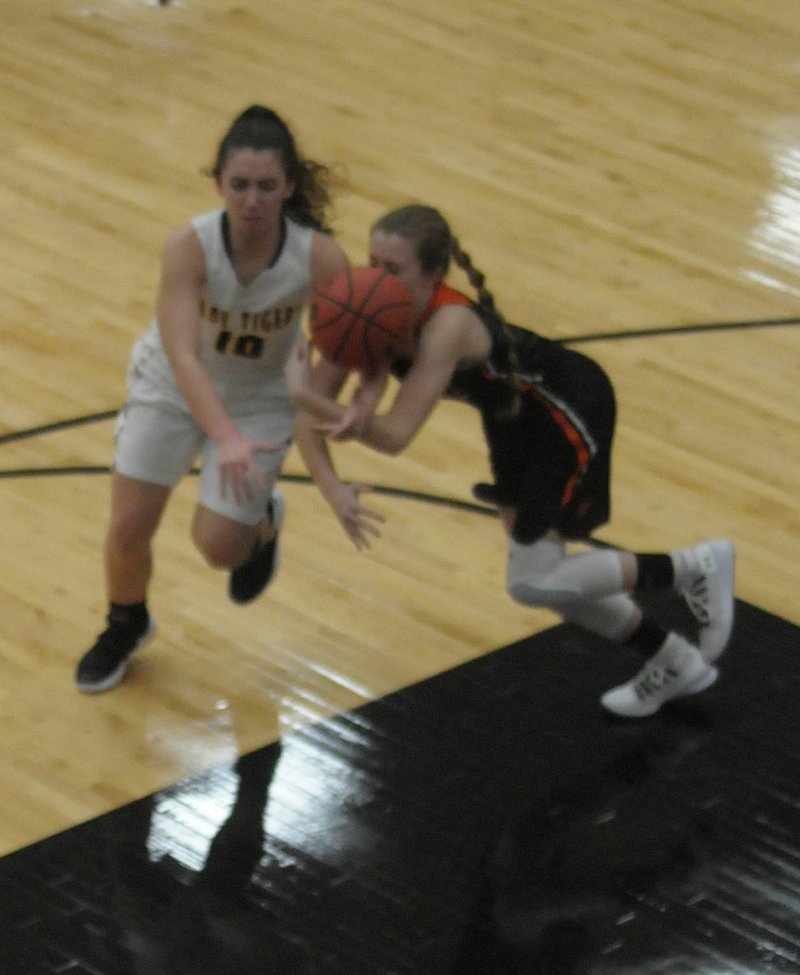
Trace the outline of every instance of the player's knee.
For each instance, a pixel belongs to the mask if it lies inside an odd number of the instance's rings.
[[[582,597],[572,581],[564,572],[565,557],[563,540],[557,537],[544,537],[531,544],[524,545],[511,539],[506,572],[506,589],[511,598],[516,602],[527,606],[554,610],[563,615],[564,609],[571,606]]]
[[[202,556],[209,567],[219,570],[230,571],[245,561],[252,548],[252,542],[249,546],[233,545],[231,539],[223,534],[199,530],[195,528],[193,532],[193,539],[195,546]]]
[[[571,607],[580,599],[580,594],[574,591],[549,584],[547,577],[533,581],[518,579],[509,579],[507,585],[507,592],[514,601],[526,606],[540,608],[551,609],[563,615]]]
[[[212,540],[207,538],[203,539],[194,538],[196,548],[200,553],[208,566],[214,569],[225,570],[231,568],[225,548]]]
[[[210,567],[219,570],[230,571],[240,566],[251,555],[259,537],[259,526],[234,522],[198,505],[191,527],[191,537],[196,548]]]
[[[626,594],[617,594],[598,600],[574,604],[564,614],[564,619],[609,640],[619,643],[631,630],[632,624],[641,619],[641,611],[635,602]]]

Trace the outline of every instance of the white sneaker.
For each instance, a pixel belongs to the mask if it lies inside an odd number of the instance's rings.
[[[706,542],[687,552],[687,562],[696,564],[697,574],[680,591],[700,625],[697,643],[704,660],[708,665],[717,660],[729,642],[734,620],[734,586],[735,554],[733,545],[727,540]]]
[[[664,703],[674,698],[699,693],[712,685],[718,677],[717,668],[707,665],[698,649],[676,634],[670,633],[664,646],[652,657],[632,680],[609,690],[601,698],[601,704],[612,713],[624,717],[646,717],[656,713]]]

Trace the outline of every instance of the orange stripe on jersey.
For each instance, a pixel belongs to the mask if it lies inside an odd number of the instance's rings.
[[[437,286],[428,305],[418,321],[418,327],[424,325],[438,309],[448,305],[472,306],[473,302],[465,295],[442,281]]]
[[[576,469],[570,477],[565,486],[561,501],[561,507],[566,506],[571,499],[578,485],[584,476],[593,452],[578,428],[570,419],[567,414],[545,395],[533,384],[525,383],[520,385],[520,389],[530,394],[545,407],[575,450],[576,460]]]
[[[566,483],[561,500],[562,508],[568,504],[581,480],[595,451],[594,445],[587,440],[577,425],[561,407],[533,382],[518,381],[518,389],[531,395],[546,409],[574,449],[576,460],[576,467]],[[437,286],[427,307],[418,322],[418,327],[424,325],[438,309],[448,305],[473,306],[473,302],[464,294],[442,281]],[[487,378],[500,379],[485,367],[483,371]]]

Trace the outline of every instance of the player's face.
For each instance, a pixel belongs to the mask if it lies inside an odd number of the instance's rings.
[[[396,234],[389,234],[377,229],[372,235],[370,242],[370,266],[379,267],[399,278],[411,294],[416,315],[421,315],[427,307],[436,286],[441,278],[439,273],[423,273],[411,241]]]
[[[231,151],[217,180],[218,189],[225,203],[231,225],[241,231],[258,233],[277,226],[284,202],[291,197],[295,185],[288,181],[278,153],[273,150],[256,150],[244,148]]]

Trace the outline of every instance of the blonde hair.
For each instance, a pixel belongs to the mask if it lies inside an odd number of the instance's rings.
[[[443,215],[433,207],[416,204],[410,204],[388,212],[376,221],[371,230],[399,236],[410,241],[423,272],[428,274],[439,271],[444,278],[450,270],[451,260],[464,272],[477,296],[476,305],[500,325],[505,342],[501,351],[506,370],[503,380],[508,388],[508,395],[496,410],[495,415],[513,417],[519,413],[520,401],[518,373],[519,367],[512,334],[508,323],[496,307],[493,294],[486,288],[485,275],[474,265],[470,256],[461,246]]]

